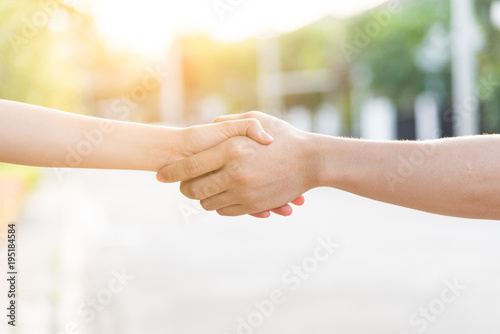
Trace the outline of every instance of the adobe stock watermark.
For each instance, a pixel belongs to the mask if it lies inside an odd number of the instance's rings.
[[[387,27],[391,24],[393,17],[401,12],[403,3],[408,0],[390,0],[379,9],[373,11],[373,18],[362,27],[355,27],[353,33],[352,41],[348,42],[345,37],[340,45],[340,49],[346,60],[350,63],[353,61],[353,57],[359,54],[372,43],[373,39],[380,36]]]
[[[462,122],[470,117],[473,112],[477,109],[480,104],[480,100],[486,101],[491,100],[495,93],[495,88],[499,86],[500,83],[495,76],[491,73],[486,77],[479,78],[477,87],[473,95],[466,98],[460,103],[455,105],[451,108],[446,110],[443,115],[444,122],[452,123],[454,127],[459,126]]]
[[[100,146],[101,146],[105,139],[105,135],[110,133],[114,130],[115,126],[110,120],[104,119],[100,119],[97,129],[83,130],[81,134],[82,138],[74,147],[71,145],[66,145],[66,156],[64,162],[54,161],[52,165],[54,171],[59,181],[62,182],[65,175],[71,171],[68,168],[79,168],[83,162],[84,158],[88,157],[93,154],[95,149]],[[66,166],[64,168],[60,166]]]
[[[196,200],[189,200],[189,204],[181,203],[179,206],[179,211],[183,220],[183,222],[187,225],[193,224],[192,223],[192,219],[194,216],[198,216],[204,213],[205,212],[201,206],[200,202]]]
[[[396,171],[385,171],[384,176],[390,187],[391,191],[395,191],[396,184],[404,182],[408,178],[414,175],[426,162],[429,157],[433,156],[437,148],[438,143],[435,139],[416,143],[416,148],[410,152],[407,156],[399,155],[397,157],[399,164]],[[467,98],[461,103],[454,108],[447,110],[443,115],[444,122],[452,122],[455,127],[466,119],[470,117],[473,111],[479,103],[480,99],[485,100],[491,99],[494,95],[495,89],[500,83],[491,73],[489,76],[480,78],[475,94]],[[438,138],[441,136],[441,129],[435,129]]]
[[[444,280],[444,287],[438,297],[433,299],[426,305],[421,307],[409,316],[408,321],[413,330],[413,333],[424,333],[438,318],[441,315],[453,304],[454,304],[467,288],[466,286],[460,284],[456,278],[452,281],[448,280]],[[406,331],[402,331],[398,334],[411,334],[411,332]]]
[[[406,156],[400,155],[397,157],[399,164],[395,172],[387,171],[384,174],[385,179],[389,184],[391,191],[396,191],[396,184],[400,183],[404,183],[404,180],[414,175],[421,166],[426,162],[427,158],[433,155],[436,150],[437,142],[433,140],[414,143],[417,147]]]
[[[60,331],[56,334],[81,334],[83,330],[81,325],[86,325],[94,321],[98,314],[104,310],[105,310],[106,306],[110,305],[114,299],[115,295],[122,293],[129,283],[134,280],[134,277],[127,274],[123,268],[120,272],[115,270],[114,269],[111,273],[113,277],[109,280],[106,286],[98,291],[94,296],[88,297],[78,305],[75,313],[78,317],[78,320],[73,320],[66,323],[62,331]]]
[[[265,299],[253,301],[253,310],[245,316],[239,316],[236,320],[236,327],[235,331],[231,333],[227,332],[224,334],[253,334],[258,332],[258,329],[264,325],[265,321],[274,315],[279,306],[285,303],[289,294],[297,291],[302,285],[307,280],[320,268],[320,265],[330,259],[333,254],[337,251],[340,245],[332,241],[332,237],[330,235],[325,238],[317,238],[317,244],[312,253],[297,264],[292,266],[282,274],[281,282],[285,287],[272,290]]]
[[[132,112],[137,109],[140,103],[146,100],[146,99],[151,93],[159,88],[162,83],[169,75],[169,71],[162,67],[159,62],[155,67],[149,66],[145,69],[146,74],[142,78],[141,82],[133,86],[128,93],[113,101],[111,107],[111,113],[116,120],[127,120]]]
[[[220,20],[223,21],[226,19],[226,14],[233,12],[240,6],[241,6],[244,1],[245,0],[216,0],[212,2],[212,5]]]
[[[30,41],[37,37],[40,31],[45,28],[50,24],[51,20],[59,11],[63,10],[65,6],[74,4],[77,0],[41,0],[39,8],[30,15],[22,17],[22,24],[17,32],[9,32],[7,36],[13,49],[17,52],[24,46],[28,45]]]
[[[116,127],[116,123],[107,119],[100,119],[95,129],[82,130],[81,135],[82,139],[78,143],[65,146],[66,155],[64,161],[53,161],[52,166],[60,183],[63,181],[64,176],[71,172],[70,168],[79,168],[82,164],[84,159],[92,155],[95,151],[95,149],[99,147],[104,143],[106,136],[113,132]],[[127,94],[117,99],[112,102],[110,111],[114,119],[119,120],[127,120],[133,110],[137,109],[140,103],[144,101],[152,91],[158,89],[163,80],[168,76],[168,71],[166,71],[158,64],[155,68],[151,67],[146,67],[146,75],[142,78],[141,82],[133,86]]]

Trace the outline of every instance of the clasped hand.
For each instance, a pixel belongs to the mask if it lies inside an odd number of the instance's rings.
[[[281,120],[259,112],[250,112],[245,114],[218,117],[213,123],[232,122],[246,120],[257,120],[274,139],[271,143],[260,140],[258,136],[235,136],[199,153],[185,152],[187,157],[165,167],[158,172],[157,177],[160,182],[181,182],[180,187],[181,192],[190,199],[199,200],[204,210],[215,211],[224,216],[234,216],[249,214],[261,218],[269,217],[271,211],[284,216],[292,214],[290,203],[301,206],[304,202],[303,193],[314,187],[314,169],[308,164],[310,152],[307,146],[307,134],[298,130]]]

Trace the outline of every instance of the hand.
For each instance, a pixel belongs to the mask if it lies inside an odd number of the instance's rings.
[[[271,145],[263,146],[244,137],[232,138],[210,149],[163,168],[159,173],[165,182],[175,182],[181,180],[181,192],[189,198],[201,200],[201,205],[207,210],[215,210],[220,214],[226,216],[233,216],[263,212],[262,216],[268,215],[267,209],[279,207],[291,201],[299,205],[303,203],[303,199],[300,195],[315,186],[315,169],[310,163],[310,157],[314,154],[308,134],[294,128],[285,122],[273,117],[257,112],[252,112],[241,115],[219,117],[215,122],[217,123],[252,118],[257,118],[268,132],[275,137],[274,141]],[[291,207],[285,205],[285,210],[291,211]]]
[[[199,152],[206,150],[227,139],[236,136],[246,136],[262,144],[267,145],[272,143],[273,139],[263,128],[258,120],[250,118],[228,121],[223,123],[195,126],[179,130],[179,134],[175,137],[169,157],[169,163],[183,159]],[[273,212],[283,215],[287,215],[291,214],[291,207],[287,205],[274,209]],[[260,218],[267,218],[271,214],[268,212],[261,212],[253,216]],[[305,200],[301,197],[292,202],[297,205],[302,205]],[[161,182],[166,182],[159,173],[156,178]]]
[[[273,139],[264,129],[259,121],[253,118],[245,118],[247,119],[234,120],[222,123],[194,126],[179,130],[179,134],[174,137],[172,153],[170,158],[170,162],[174,162],[180,160],[211,148],[220,143],[232,137],[239,136],[246,136],[263,145],[268,145],[272,143]],[[161,174],[158,174],[158,181],[165,182],[161,178]]]

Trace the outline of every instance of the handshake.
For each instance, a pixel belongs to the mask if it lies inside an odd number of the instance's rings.
[[[272,212],[286,217],[293,212],[289,203],[301,206],[304,202],[303,193],[315,186],[315,162],[314,149],[308,140],[309,134],[300,131],[283,121],[259,112],[250,112],[241,115],[221,116],[214,121],[214,125],[204,125],[184,129],[174,152],[180,152],[174,162],[162,168],[157,175],[158,181],[168,183],[181,181],[180,190],[187,197],[194,200],[199,200],[202,207],[207,210],[214,211],[223,216],[234,216],[249,214],[259,218],[268,218]]]
[[[268,217],[272,211],[281,215],[291,215],[292,209],[288,203],[302,205],[304,201],[302,194],[312,187],[311,150],[305,144],[306,134],[275,118],[258,112],[219,117],[213,124],[196,126],[182,129],[103,119],[72,114],[42,107],[0,99],[0,162],[22,165],[57,168],[80,168],[141,170],[158,172],[157,179],[162,182],[181,182],[181,192],[189,198],[199,200],[206,210],[216,210],[220,215],[232,216],[251,214],[257,217]]]
[[[377,141],[332,137],[303,132],[278,119],[259,112],[218,117],[213,124],[180,129],[100,119],[72,114],[10,101],[0,100],[0,162],[30,166],[143,170],[155,171],[160,182],[181,182],[180,191],[190,199],[200,200],[203,208],[217,211],[220,215],[233,216],[248,214],[261,218],[269,217],[272,212],[285,216],[293,213],[290,204],[301,205],[305,202],[302,194],[313,188],[322,186],[335,188],[380,201],[433,213],[469,218],[500,220],[500,179],[498,169],[500,162],[500,135],[473,136],[426,141]],[[78,164],[71,163],[67,152],[79,153]]]

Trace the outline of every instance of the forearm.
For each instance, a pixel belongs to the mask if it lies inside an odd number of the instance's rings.
[[[163,127],[107,120],[71,114],[49,109],[15,102],[0,100],[0,161],[10,163],[46,167],[100,168],[111,169],[123,169],[156,171],[176,158],[171,156],[174,138],[179,130]]]
[[[455,138],[421,142],[407,141],[380,142],[319,136],[314,136],[316,150],[324,153],[316,157],[318,169],[317,186],[330,186],[366,197],[385,202],[434,213],[471,218],[500,219],[500,173],[498,167],[500,163],[500,136],[482,136]]]

